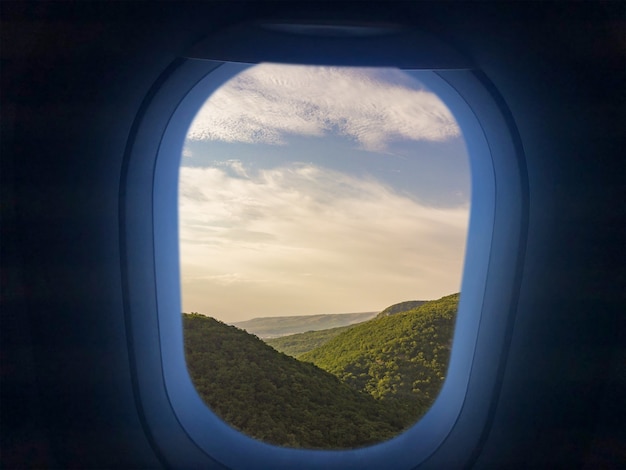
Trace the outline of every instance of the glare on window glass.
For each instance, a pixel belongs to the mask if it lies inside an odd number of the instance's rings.
[[[419,81],[419,72],[404,72],[397,69],[332,67],[263,64],[251,67],[230,80],[209,97],[189,129],[183,151],[179,182],[180,252],[187,369],[200,396],[215,413],[232,426],[256,439],[282,446],[331,449],[360,447],[389,439],[415,423],[432,404],[445,378],[459,295],[469,213],[470,189],[469,164],[464,141],[454,117],[443,103]]]

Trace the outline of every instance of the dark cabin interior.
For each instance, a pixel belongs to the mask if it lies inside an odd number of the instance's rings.
[[[626,468],[626,339],[625,302],[626,4],[622,2],[21,2],[0,2],[2,213],[1,404],[2,468],[226,468],[223,463],[200,449],[182,430],[168,445],[156,437],[158,432],[142,410],[130,340],[126,294],[128,274],[124,269],[122,186],[130,139],[163,74],[188,56],[194,45],[223,28],[259,20],[353,24],[398,24],[429,34],[454,49],[492,86],[517,133],[516,144],[524,155],[526,194],[523,241],[516,272],[516,289],[506,330],[506,348],[481,351],[498,357],[498,374],[489,393],[482,394],[479,376],[474,377],[458,429],[418,468]],[[215,42],[211,50],[221,59],[255,57],[255,43],[242,44],[243,49]],[[473,402],[477,404],[488,397],[484,414],[472,421]],[[298,55],[284,42],[275,54]],[[392,456],[388,468],[403,468]]]

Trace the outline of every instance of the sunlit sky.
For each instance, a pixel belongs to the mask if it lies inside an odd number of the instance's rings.
[[[246,69],[212,94],[193,121],[184,145],[180,176],[179,218],[183,311],[204,313],[229,323],[256,317],[377,311],[400,301],[433,299],[459,291],[469,213],[470,189],[469,166],[464,141],[452,114],[438,98],[416,79],[420,72],[405,73],[396,69],[345,68],[263,64]]]

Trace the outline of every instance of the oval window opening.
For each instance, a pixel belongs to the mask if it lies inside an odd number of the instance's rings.
[[[367,446],[390,439],[412,426],[431,407],[445,379],[453,336],[465,251],[470,208],[470,168],[463,135],[448,107],[420,81],[420,73],[390,68],[325,67],[268,64],[254,65],[232,78],[211,95],[196,116],[186,136],[179,177],[179,226],[182,301],[185,353],[189,374],[200,397],[223,421],[251,437],[274,445],[315,449],[345,449]]]

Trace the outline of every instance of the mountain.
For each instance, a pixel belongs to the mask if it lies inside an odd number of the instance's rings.
[[[418,300],[413,301],[407,301],[395,304],[385,309],[377,315],[377,318],[382,317],[388,316],[407,311],[413,309],[422,305],[429,301]]]
[[[314,315],[271,317],[262,317],[240,322],[232,323],[232,325],[244,330],[261,338],[272,338],[309,331],[316,331],[345,326],[365,321],[375,317],[378,312],[365,312],[361,313],[328,314]]]
[[[337,377],[309,363],[302,362],[278,352],[253,335],[200,314],[183,314],[185,356],[190,376],[200,396],[209,407],[228,424],[252,437],[276,445],[317,449],[335,449],[359,447],[390,439],[413,423],[410,418],[414,405],[381,401],[340,381]]]
[[[359,390],[363,390],[380,399],[401,399],[408,402],[416,400],[431,404],[437,396],[446,374],[459,298],[459,294],[453,294],[434,301],[430,301],[410,310],[389,316],[379,317],[346,330],[319,347],[298,357],[302,361],[310,362],[335,375],[342,381]]]
[[[198,393],[207,405],[228,424],[252,437],[276,445],[317,449],[342,449],[359,447],[390,439],[417,421],[431,405],[440,389],[446,374],[459,298],[458,293],[392,315],[377,317],[359,324],[302,335],[309,341],[322,341],[322,345],[295,358],[277,351],[257,337],[237,328],[199,314],[183,314],[185,352],[189,373]]]
[[[312,331],[268,339],[264,339],[264,341],[278,351],[293,357],[296,357],[319,347],[341,333],[353,327],[358,324],[339,327],[317,331]]]
[[[265,342],[277,350],[291,356],[296,357],[319,347],[331,339],[350,328],[361,323],[356,323],[346,326],[315,331],[312,331],[271,338],[264,337]],[[389,306],[378,314],[375,318],[379,318],[392,315],[410,310],[422,305],[428,301],[406,301]]]

